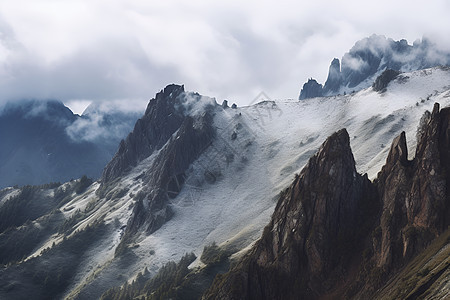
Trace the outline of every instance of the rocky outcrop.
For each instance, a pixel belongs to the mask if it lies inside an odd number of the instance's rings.
[[[361,250],[361,244],[357,237],[365,234],[364,225],[368,219],[362,212],[376,204],[371,197],[376,193],[366,176],[361,176],[356,172],[354,159],[350,149],[348,133],[342,129],[327,139],[316,155],[311,158],[306,166],[288,189],[282,193],[269,225],[265,228],[262,238],[240,264],[227,275],[217,278],[213,287],[206,295],[206,299],[282,299],[315,298],[326,293],[338,283],[335,278],[346,274],[348,265],[352,264],[352,257]]]
[[[376,182],[383,204],[383,211],[380,222],[381,238],[379,242],[375,242],[374,248],[379,250],[376,258],[378,266],[388,270],[401,264],[422,249],[432,239],[436,237],[446,229],[449,224],[449,201],[450,195],[448,190],[450,166],[449,122],[450,114],[449,108],[439,111],[439,105],[436,104],[430,117],[420,129],[422,133],[419,138],[414,160],[409,161],[404,132],[394,140],[386,164],[378,175]]]
[[[149,234],[160,228],[173,214],[168,204],[168,200],[176,196],[184,183],[185,173],[187,169],[211,143],[215,134],[212,115],[217,107],[210,103],[205,105],[200,115],[190,111],[190,106],[201,101],[201,95],[190,93],[185,93],[183,86],[175,85],[169,85],[154,98],[150,102],[143,118],[138,120],[132,133],[122,142],[118,151],[114,158],[105,168],[102,179],[102,185],[98,191],[100,194],[108,192],[114,184],[114,180],[125,175],[143,160],[155,153],[155,157],[149,162],[148,167],[137,178],[143,181],[145,187],[140,193],[145,196],[138,199],[127,225],[121,244],[116,250],[119,254],[133,238],[138,231],[143,231]]]
[[[450,53],[440,50],[429,40],[425,38],[421,41],[416,41],[413,45],[409,45],[406,40],[395,41],[379,35],[373,35],[355,43],[348,53],[344,54],[340,63],[338,59],[333,59],[329,69],[328,77],[322,91],[322,96],[332,96],[340,93],[356,91],[370,87],[378,76],[386,69],[390,69],[403,72],[423,69],[437,66],[450,64]],[[317,94],[304,94],[302,99],[317,97]]]
[[[307,83],[304,84],[302,89],[300,93],[299,100],[302,100],[310,98],[319,97],[330,94],[337,94],[341,87],[342,81],[342,77],[340,63],[339,59],[335,58],[331,63],[329,70],[328,76],[324,86],[320,84],[314,79],[309,79]]]
[[[178,97],[184,92],[184,87],[179,85],[172,84],[165,87],[161,92],[157,93],[155,98],[150,101],[143,117],[136,122],[134,129],[120,144],[118,151],[110,162],[105,168],[101,180],[103,185],[126,173],[139,162],[148,157],[156,150],[160,149],[168,140],[176,130],[178,130],[185,118],[181,111],[176,108],[179,101]]]
[[[394,70],[390,69],[386,69],[380,76],[378,76],[372,86],[373,90],[379,92],[384,92],[386,89],[389,83],[397,77],[400,73],[399,71]]]
[[[185,120],[180,127],[176,134],[159,153],[151,167],[152,172],[146,172],[143,179],[147,186],[148,193],[145,199],[139,200],[139,204],[134,207],[133,214],[127,227],[127,233],[132,234],[136,232],[143,226],[146,232],[150,234],[160,228],[165,222],[171,218],[172,212],[167,205],[168,198],[175,197],[180,190],[184,182],[185,173],[190,164],[209,146],[214,136],[214,130],[212,124],[212,117],[209,113],[195,117],[187,116]]]
[[[261,238],[239,263],[226,274],[217,276],[212,286],[205,294],[205,299],[314,299],[347,298],[365,299],[372,297],[374,293],[434,239],[444,232],[450,224],[450,194],[447,187],[450,179],[450,108],[442,109],[436,104],[432,113],[425,114],[418,132],[418,141],[415,158],[409,161],[405,133],[401,133],[393,142],[385,164],[373,183],[356,172],[347,132],[343,129],[329,137],[288,189],[280,196],[270,223],[265,229]]]
[[[335,58],[334,58],[330,65],[327,79],[325,83],[323,93],[325,94],[334,93],[338,93],[340,88],[341,88],[342,80],[341,68],[339,59]]]
[[[304,84],[299,96],[299,100],[302,100],[310,98],[318,97],[322,97],[323,93],[323,86],[316,81],[317,80],[310,78],[307,83]]]

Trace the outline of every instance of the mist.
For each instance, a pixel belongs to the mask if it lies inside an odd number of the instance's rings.
[[[382,0],[375,3],[317,1],[305,3],[291,0],[276,3],[269,1],[217,1],[213,3],[206,1],[166,1],[162,3],[143,1],[72,1],[56,2],[48,0],[40,0],[25,4],[20,1],[6,1],[0,4],[0,102],[25,98],[44,99],[57,99],[66,102],[82,99],[94,102],[127,99],[145,101],[166,85],[172,83],[185,84],[186,89],[216,98],[219,103],[225,98],[242,106],[248,104],[262,91],[276,99],[296,98],[303,82],[312,77],[325,82],[330,61],[335,57],[341,58],[358,40],[376,33],[398,40],[405,38],[411,44],[425,35],[436,42],[439,51],[448,51],[450,47],[448,40],[450,3],[442,0],[426,3],[415,1],[393,1]],[[355,69],[359,62],[354,61]]]
[[[94,142],[113,143],[117,144],[120,140],[125,138],[132,130],[137,120],[144,114],[145,108],[142,102],[134,101],[103,101],[99,102],[95,102],[89,105],[80,117],[79,117],[65,129],[67,134],[74,142],[85,142],[83,141]]]

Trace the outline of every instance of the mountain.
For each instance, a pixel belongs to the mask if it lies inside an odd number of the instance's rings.
[[[121,139],[128,134],[137,118],[136,113],[122,113],[106,112],[98,109],[94,109],[93,105],[81,116],[75,115],[59,101],[31,101],[10,102],[6,104],[0,113],[0,134],[2,141],[0,145],[0,187],[17,185],[40,184],[58,181],[62,182],[85,175],[94,178],[99,178],[104,167],[114,154]]]
[[[290,186],[281,194],[271,220],[260,239],[245,258],[227,274],[217,278],[207,295],[207,299],[304,299],[350,298],[363,299],[372,298],[375,292],[394,274],[434,239],[450,228],[450,197],[447,186],[450,181],[449,156],[450,107],[440,111],[437,103],[431,114],[426,114],[420,133],[414,159],[408,160],[405,132],[401,133],[393,142],[385,164],[375,180],[371,183],[367,177],[357,173],[346,129],[338,131],[329,137]],[[427,279],[428,288],[437,281],[448,288],[448,278],[445,273],[450,265],[447,257],[442,262],[443,266],[436,268],[436,276]],[[395,298],[410,299],[423,295],[427,289],[422,291],[410,287],[400,291]],[[444,297],[445,291],[436,289]]]
[[[161,298],[196,299],[202,297],[232,298],[249,285],[256,298],[262,293],[291,297],[301,294],[314,297],[341,295],[363,298],[371,293],[380,297],[401,298],[401,292],[412,296],[430,292],[442,296],[448,289],[448,252],[447,140],[447,109],[434,108],[436,102],[445,107],[450,105],[450,68],[437,67],[398,75],[386,85],[382,94],[371,88],[330,100],[323,98],[263,102],[247,107],[228,108],[217,104],[214,99],[185,91],[182,85],[170,85],[157,93],[105,169],[99,181],[91,182],[85,177],[65,183],[0,190],[0,299],[98,299]]]
[[[369,87],[381,73],[387,69],[403,72],[408,72],[438,66],[446,66],[450,65],[450,53],[439,49],[433,42],[426,38],[409,45],[406,40],[395,41],[386,37],[377,35],[373,35],[357,42],[342,58],[342,63],[336,57],[332,61],[329,70],[327,80],[323,86],[313,79],[309,79],[303,86],[300,93],[299,100],[316,97],[331,96],[358,91]]]

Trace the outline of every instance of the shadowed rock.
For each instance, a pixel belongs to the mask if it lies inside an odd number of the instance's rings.
[[[197,94],[185,94],[183,86],[175,85],[168,85],[164,90],[160,92],[149,103],[143,119],[138,120],[132,133],[122,142],[118,151],[113,159],[107,166],[104,171],[100,188],[97,193],[103,194],[113,187],[116,180],[127,174],[141,161],[158,151],[146,170],[139,176],[145,187],[141,192],[146,195],[137,201],[127,225],[121,244],[117,249],[116,253],[120,253],[132,240],[137,232],[142,231],[150,234],[157,230],[172,217],[173,213],[168,204],[169,197],[175,197],[182,187],[185,173],[190,164],[210,145],[215,133],[210,107],[206,107],[201,115],[193,115],[185,105],[186,96],[192,101],[201,101],[201,96]]]
[[[390,69],[386,69],[380,76],[378,76],[372,86],[373,90],[379,92],[384,92],[386,89],[389,83],[397,77],[400,73],[399,71],[394,70]]]
[[[148,157],[156,150],[160,149],[168,140],[171,136],[181,125],[184,119],[184,115],[180,111],[176,109],[177,99],[184,91],[184,87],[172,84],[168,86],[158,93],[154,99],[150,100],[145,113],[143,117],[136,122],[134,129],[121,143],[117,152],[111,161],[105,168],[101,180],[103,185],[126,173],[139,162]]]
[[[318,97],[322,97],[323,95],[323,86],[316,81],[317,80],[310,78],[307,83],[304,84],[302,89],[300,93],[299,100],[302,100],[310,98]]]
[[[360,247],[355,238],[363,233],[359,226],[365,221],[358,212],[370,200],[365,197],[371,189],[369,180],[356,172],[354,159],[350,149],[348,134],[345,129],[337,132],[328,138],[317,153],[311,159],[294,182],[282,195],[276,207],[270,223],[265,229],[261,239],[239,265],[223,278],[218,277],[211,291],[205,295],[207,299],[283,299],[314,298],[327,291],[332,283],[328,281],[334,273],[346,272],[341,266],[349,263],[351,257]]]

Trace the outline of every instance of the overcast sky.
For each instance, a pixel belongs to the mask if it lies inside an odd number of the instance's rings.
[[[297,98],[302,84],[311,76],[321,82],[325,82],[329,64],[334,57],[340,58],[360,39],[375,33],[398,40],[404,37],[410,43],[425,36],[431,37],[443,47],[450,47],[450,1],[441,0],[423,1],[394,1],[390,0],[364,1],[222,1],[76,0],[0,0],[0,101],[24,98],[48,98],[59,99],[66,103],[81,100],[90,101],[128,99],[147,101],[168,83],[185,84],[186,89],[216,98],[219,103],[224,99],[243,105],[249,104],[262,91],[273,99]]]

